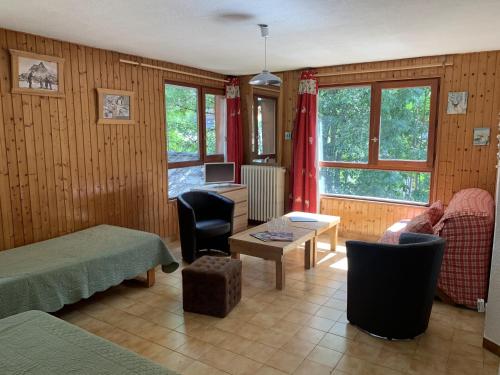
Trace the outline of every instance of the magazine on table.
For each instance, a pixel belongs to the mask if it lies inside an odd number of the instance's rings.
[[[260,240],[265,242],[274,241],[290,242],[293,241],[293,233],[291,232],[278,232],[262,231],[264,232],[260,232],[249,234],[252,236]]]

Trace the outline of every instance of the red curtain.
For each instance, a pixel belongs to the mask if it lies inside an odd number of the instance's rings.
[[[293,149],[291,174],[290,205],[292,210],[297,211],[311,212],[313,213],[317,212],[317,182],[316,153],[316,133],[317,101],[318,83],[313,71],[306,71],[301,74],[296,111],[296,118],[293,131]]]
[[[239,78],[231,78],[226,85],[227,120],[227,162],[235,162],[235,182],[240,184],[241,178],[241,166],[243,163],[244,156],[243,143],[243,134],[241,114],[241,105],[239,85]]]

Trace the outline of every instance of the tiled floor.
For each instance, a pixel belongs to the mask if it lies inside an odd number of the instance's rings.
[[[287,283],[284,291],[274,290],[274,266],[272,262],[243,256],[243,299],[225,320],[182,312],[181,274],[179,270],[172,274],[157,273],[157,284],[152,288],[148,289],[129,283],[115,287],[90,299],[63,309],[58,315],[64,319],[181,373],[189,375],[234,374],[272,375],[277,374],[364,374],[369,375],[388,374],[451,374],[498,375],[499,358],[481,348],[484,314],[435,302],[428,331],[413,341],[390,342],[374,338],[346,323],[346,269],[345,248],[341,243],[336,253],[330,253],[328,243],[320,242],[320,260],[317,268],[305,271],[303,267],[303,251],[299,249],[287,255]],[[179,255],[178,244],[172,244],[174,254]]]

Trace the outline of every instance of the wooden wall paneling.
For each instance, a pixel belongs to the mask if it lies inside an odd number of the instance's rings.
[[[157,234],[160,232],[159,209],[158,168],[157,157],[157,146],[158,142],[154,141],[158,139],[157,135],[158,135],[157,131],[160,127],[160,122],[159,115],[157,85],[159,78],[159,71],[155,69],[151,71],[149,76],[150,82],[150,92],[154,94],[150,96],[150,103],[151,115],[150,132],[151,140],[150,145],[151,159],[152,163],[151,167],[152,179],[152,189],[153,193],[152,198],[153,202],[154,224],[154,230]]]
[[[142,195],[142,202],[144,207],[143,211],[145,215],[144,227],[145,229],[150,227],[150,221],[151,211],[149,201],[149,193],[147,156],[147,122],[149,117],[148,114],[147,97],[148,93],[147,90],[148,86],[147,81],[148,80],[146,68],[141,68],[142,77],[141,82],[142,89],[141,102],[141,124],[140,129],[141,135],[141,160],[142,166],[141,170],[142,178],[142,186],[143,190]]]
[[[473,123],[472,123],[470,128],[472,133],[475,127],[482,127],[482,123],[485,117],[484,111],[485,103],[485,97],[487,60],[488,58],[487,52],[481,52],[479,55],[479,64],[477,73],[478,79],[478,84],[476,90],[476,109]],[[479,181],[480,163],[483,147],[475,146],[471,146],[472,160],[472,167],[470,185],[479,187]],[[473,135],[468,141],[472,143]]]
[[[100,54],[99,50],[95,49],[91,49],[88,63],[92,64],[93,68],[93,76],[89,85],[89,96],[91,100],[93,108],[93,117],[91,117],[91,125],[94,129],[95,140],[94,138],[97,155],[94,155],[93,162],[97,164],[97,170],[98,174],[94,176],[96,189],[99,193],[99,207],[100,211],[98,223],[107,223],[107,194],[106,171],[104,144],[104,131],[103,126],[95,123],[99,109],[97,106],[97,94],[95,88],[103,88],[102,78],[103,72],[101,71]]]
[[[9,62],[10,56],[8,52],[7,37],[6,32],[2,30],[0,36],[0,44],[3,50],[0,69],[2,76],[1,85],[4,127],[7,155],[7,161],[9,177],[10,198],[12,209],[12,216],[14,231],[14,245],[18,246],[24,243],[24,236],[20,187],[20,182],[17,161],[17,151],[15,133],[14,116],[12,104],[12,95],[10,95],[11,78],[9,72]]]
[[[0,242],[0,250],[8,249],[14,246],[14,231],[12,217],[12,206],[10,192],[8,160],[6,145],[7,145],[7,140],[4,126],[0,126],[0,229],[2,232],[2,242]],[[3,110],[5,97],[5,93],[3,89],[2,81],[5,82],[4,72],[0,75],[0,122],[4,122],[4,115]],[[0,50],[0,73],[7,65],[7,54],[4,50]],[[0,29],[0,46],[3,39],[3,31]]]
[[[166,218],[167,196],[163,192],[162,180],[165,176],[162,161],[163,157],[162,152],[162,145],[166,132],[164,121],[162,117],[164,102],[162,86],[163,86],[163,72],[159,71],[155,71],[154,83],[155,115],[154,139],[156,140],[154,143],[155,147],[156,191],[155,196],[158,202],[157,204],[158,210],[158,228],[157,232],[164,236],[167,234],[167,222]]]
[[[64,75],[65,93],[64,101],[66,109],[67,135],[68,133],[67,145],[69,165],[69,174],[66,181],[70,187],[69,192],[71,196],[73,211],[72,227],[68,228],[71,232],[82,228],[82,202],[80,195],[78,165],[78,152],[76,144],[76,127],[73,84],[72,73],[72,66],[70,44],[66,42],[62,42],[62,55],[65,60],[65,71]]]
[[[464,165],[464,152],[471,147],[470,140],[467,140],[466,133],[467,135],[466,119],[465,115],[455,116],[456,120],[456,131],[455,129],[456,149],[454,150],[453,171],[452,193],[460,189],[461,183],[461,177],[463,173]],[[462,57],[460,80],[460,87],[466,87],[469,78],[470,70],[470,54],[467,54]]]
[[[140,115],[136,119],[136,126],[134,127],[134,147],[135,169],[134,177],[135,181],[135,206],[137,210],[137,228],[144,228],[144,220],[143,197],[142,190],[143,192],[142,175],[142,164],[141,133],[142,121]],[[136,94],[135,107],[138,114],[142,115],[142,111],[140,109],[140,101],[142,98],[141,92],[142,86],[139,81],[142,76],[140,68],[134,67],[132,69],[133,90]]]
[[[114,200],[114,219],[116,225],[122,226],[124,218],[121,208],[123,203],[120,188],[120,173],[118,159],[118,149],[117,144],[118,134],[118,129],[122,125],[109,125],[110,133],[110,147],[111,155],[112,173],[111,177],[112,181],[112,189]],[[115,60],[113,52],[107,51],[108,81],[108,88],[116,88],[118,81],[116,77],[118,64]]]
[[[92,199],[94,203],[94,216],[95,220],[93,225],[102,223],[102,201],[100,183],[99,165],[98,158],[98,147],[97,126],[96,122],[97,115],[96,111],[97,105],[97,100],[95,87],[94,69],[92,49],[86,46],[82,52],[82,61],[84,61],[86,68],[86,90],[85,97],[87,98],[88,118],[88,130],[89,140],[86,147],[88,147],[86,152],[89,154],[92,178],[91,183]]]
[[[60,99],[55,97],[49,97],[50,129],[52,144],[52,150],[54,169],[54,184],[57,208],[58,230],[56,235],[61,235],[67,232],[65,198],[64,192],[63,169],[61,149],[61,124],[59,116],[59,105]],[[46,53],[49,55],[58,55],[59,53],[56,44],[61,43],[57,41],[52,41],[52,43],[46,43]]]
[[[116,224],[117,220],[115,218],[115,191],[113,183],[113,169],[112,158],[111,135],[111,126],[103,124],[102,127],[103,131],[105,163],[106,175],[106,219],[109,224]],[[108,82],[108,77],[112,76],[112,72],[108,68],[108,60],[109,52],[100,49],[100,57],[102,88],[111,88],[113,83],[111,77]]]
[[[81,216],[81,228],[89,227],[89,211],[90,207],[88,199],[86,180],[85,150],[84,148],[82,103],[81,98],[79,65],[78,58],[77,45],[70,44],[71,75],[72,81],[72,88],[74,116],[76,159],[77,159],[76,171],[78,175],[78,191],[80,200]]]
[[[64,233],[66,233],[74,231],[74,212],[71,181],[71,167],[69,154],[70,154],[68,142],[69,136],[69,130],[67,114],[66,102],[63,97],[57,100],[57,112],[59,127],[59,143],[60,157],[59,161],[61,165],[61,182],[63,195],[62,200],[64,204],[64,220],[65,224]],[[55,40],[54,45],[54,54],[59,57],[63,57],[63,43]],[[37,242],[40,239],[36,239]]]
[[[33,241],[33,230],[32,219],[30,209],[30,196],[28,176],[27,161],[23,117],[22,98],[20,94],[12,95],[12,106],[14,125],[14,131],[19,178],[20,188],[21,210],[24,235],[24,240],[31,242]],[[17,49],[17,41],[16,34],[12,32],[7,32],[7,43],[10,48]]]
[[[467,124],[474,124],[475,120],[475,113],[477,105],[477,90],[478,80],[479,58],[479,54],[471,54],[470,68],[470,72],[468,86],[468,103],[467,112],[465,116]],[[471,186],[472,182],[471,175],[474,167],[472,163],[473,163],[472,153],[473,145],[472,146],[473,126],[468,125],[466,129],[464,138],[467,145],[466,151],[464,147],[464,172],[461,176],[461,186]]]
[[[220,74],[205,72],[195,69],[54,40],[38,36],[0,29],[0,250],[56,236],[102,223],[121,225],[155,232],[161,235],[173,236],[178,232],[175,201],[167,201],[168,184],[163,83],[165,78],[223,88],[222,83],[149,69],[120,64],[118,59],[125,58],[205,74],[221,78]],[[65,96],[60,98],[21,94],[11,95],[10,59],[9,47],[65,58]],[[96,125],[96,87],[132,90],[137,93],[136,110],[138,121],[136,125]]]
[[[58,105],[54,102],[54,98],[49,99],[49,97],[43,96],[40,99],[42,118],[42,127],[43,149],[45,156],[45,170],[47,186],[49,218],[49,233],[51,237],[58,236],[60,227],[59,222],[63,220],[59,216],[61,211],[56,190],[56,166],[54,160],[54,147],[52,138],[53,128],[57,128],[57,122],[54,116],[57,111],[54,111],[54,107]],[[53,51],[52,40],[47,40],[38,36],[36,41],[38,50],[42,53],[50,55]]]
[[[21,95],[22,105],[22,113],[25,136],[27,173],[28,175],[28,182],[30,193],[30,208],[32,220],[33,240],[37,241],[42,238],[42,223],[39,198],[39,192],[35,148],[34,123],[33,119],[32,102],[32,97],[29,95]],[[33,37],[23,34],[17,34],[18,48],[23,50],[35,52],[35,43]]]
[[[484,124],[494,124],[497,116],[493,109],[494,105],[493,101],[495,84],[495,70],[497,58],[497,54],[492,52],[487,52],[487,65],[484,73],[486,84],[484,94],[484,115],[481,123],[476,124],[477,127],[484,127]],[[495,174],[495,169],[492,168],[496,160],[491,159],[488,151],[494,147],[490,147],[478,146],[477,148],[481,151],[481,155],[478,172],[478,187],[488,190],[488,175],[491,173]],[[490,130],[490,144],[494,143],[494,139],[491,136],[495,127],[493,126]]]
[[[128,226],[133,227],[138,227],[138,212],[137,208],[136,185],[135,175],[136,171],[135,164],[135,128],[137,127],[137,123],[130,125],[126,125],[128,138],[125,152],[127,156],[127,198],[129,202],[127,216],[129,221]],[[125,90],[137,92],[134,89],[132,79],[132,66],[124,64],[124,71]],[[134,102],[134,110],[136,110]]]
[[[494,88],[493,103],[493,109],[491,122],[498,124],[500,112],[500,57],[497,53],[496,65],[493,73],[495,82]],[[489,158],[490,162],[488,170],[487,179],[487,185],[489,191],[495,191],[497,172],[497,155],[498,149],[494,146],[489,148]],[[497,145],[498,126],[492,126],[491,131],[490,144]]]

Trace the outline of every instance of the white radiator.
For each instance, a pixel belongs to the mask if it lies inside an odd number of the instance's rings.
[[[250,220],[263,221],[267,221],[272,218],[284,215],[284,189],[285,169],[281,167],[248,165],[243,165],[241,170],[242,178],[242,184],[246,185],[248,189],[248,210]]]

